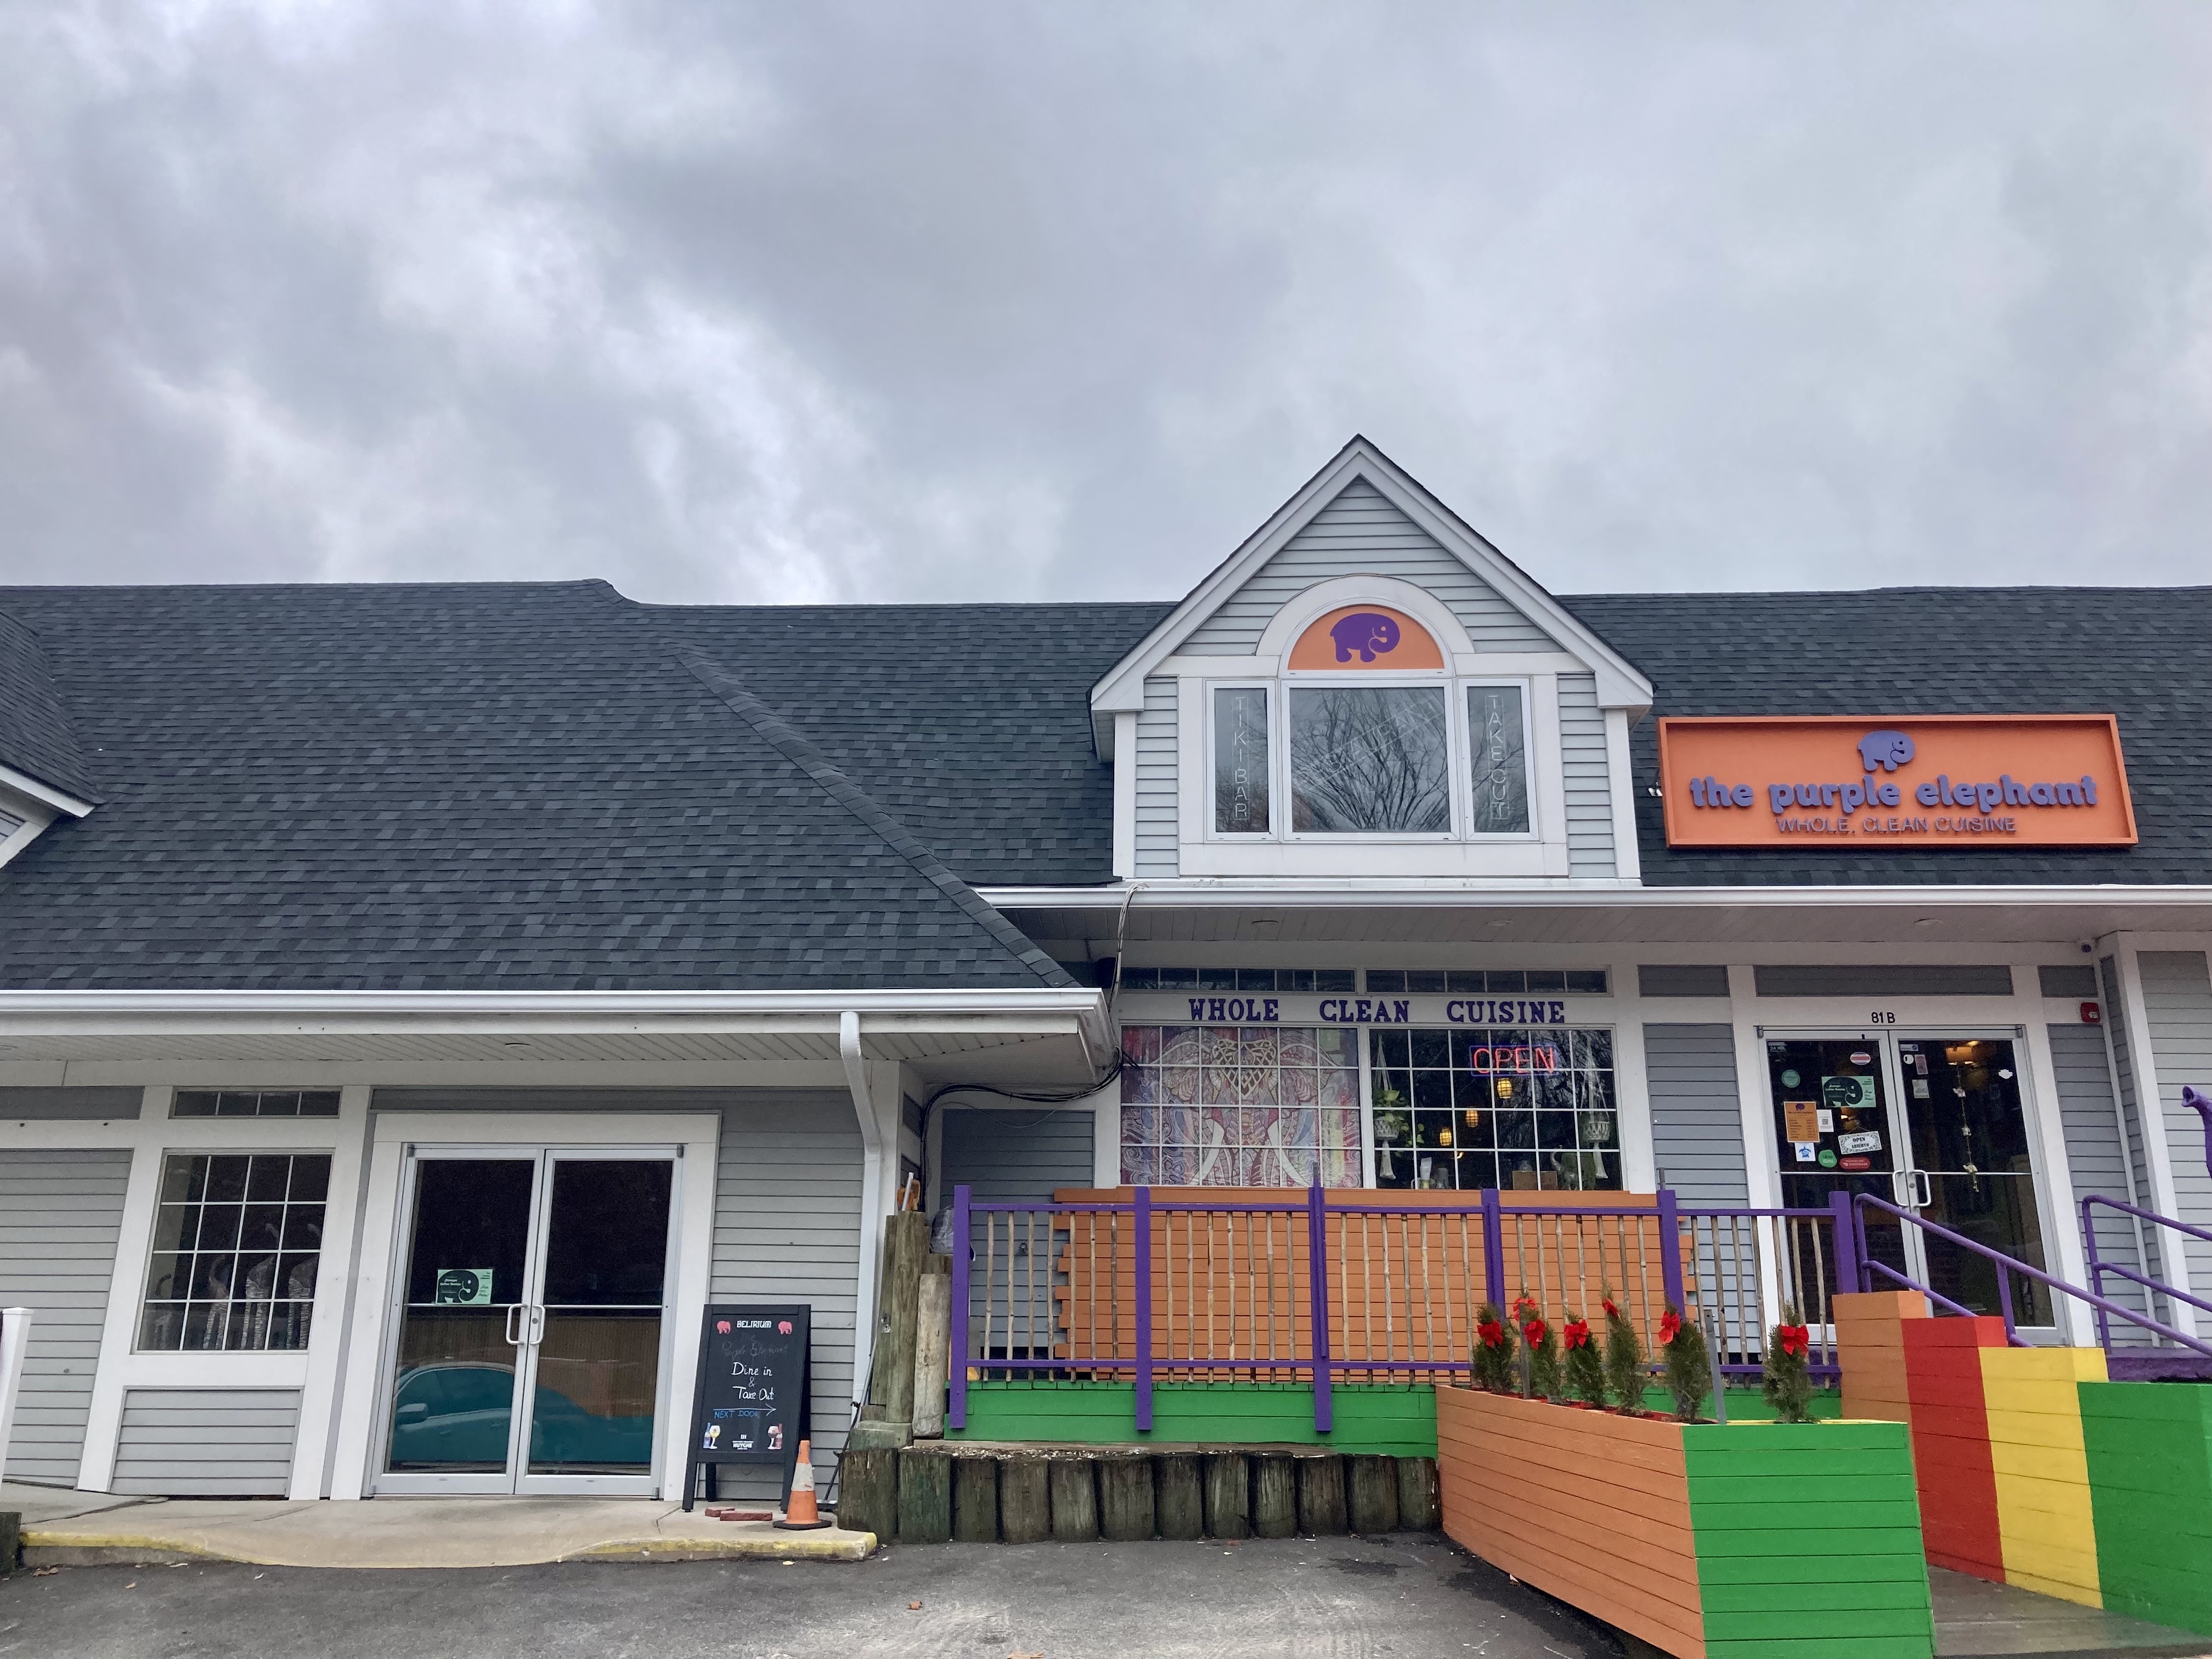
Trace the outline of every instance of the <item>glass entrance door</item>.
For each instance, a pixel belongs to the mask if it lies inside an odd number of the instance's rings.
[[[1784,1206],[1824,1207],[1835,1191],[1868,1192],[2040,1269],[2044,1265],[2042,1236],[2014,1042],[2007,1037],[1883,1035],[1769,1036],[1766,1051]],[[1996,1264],[1944,1239],[1869,1211],[1868,1246],[1874,1258],[1976,1313],[1999,1313]],[[2017,1323],[2047,1327],[2052,1319],[2047,1292],[2023,1275],[2012,1274],[2010,1286]]]
[[[398,1288],[387,1446],[378,1491],[650,1492],[665,1375],[665,1295],[672,1280],[673,1154],[640,1151],[418,1149],[410,1157],[406,1261]]]

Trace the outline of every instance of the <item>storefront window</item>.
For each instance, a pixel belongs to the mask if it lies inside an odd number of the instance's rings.
[[[298,1350],[307,1346],[331,1163],[328,1154],[171,1155],[166,1159],[137,1345],[141,1350]]]
[[[1373,1033],[1376,1183],[1380,1187],[1439,1189],[1515,1188],[1618,1189],[1623,1185],[1611,1031],[1581,1027],[1528,1030],[1417,1029]]]
[[[1361,1182],[1358,1032],[1335,1027],[1124,1026],[1121,1083],[1121,1180],[1127,1184],[1244,1187],[1355,1186]]]

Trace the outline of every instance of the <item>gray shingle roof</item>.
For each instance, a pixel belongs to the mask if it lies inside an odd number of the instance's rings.
[[[676,659],[665,636],[603,585],[0,590],[0,608],[37,629],[109,797],[91,818],[51,830],[0,873],[0,982],[16,988],[680,989],[793,987],[1036,987],[1068,982],[913,846],[894,844],[832,768],[804,764]]]
[[[97,801],[98,795],[37,634],[21,621],[0,611],[0,763],[82,801]]]
[[[1665,846],[1658,802],[1640,792],[1656,779],[1655,723],[1642,722],[1632,738],[1644,880],[1650,885],[1891,884],[2157,884],[2212,882],[2212,587],[2180,588],[1929,588],[1759,594],[1561,596],[1563,603],[1642,670],[1655,684],[1655,715],[1759,713],[1903,715],[1960,713],[2112,713],[2118,717],[2140,839],[2133,849],[1673,851]]]

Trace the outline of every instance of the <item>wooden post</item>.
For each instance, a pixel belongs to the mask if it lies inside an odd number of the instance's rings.
[[[897,1534],[897,1452],[886,1449],[848,1449],[840,1459],[838,1472],[838,1500],[835,1511],[840,1526],[845,1529],[873,1532],[881,1542],[894,1542]]]
[[[912,1426],[916,1438],[941,1438],[944,1434],[950,1340],[951,1285],[948,1258],[932,1255],[918,1283],[916,1339],[913,1379]]]
[[[1152,1460],[1148,1455],[1123,1454],[1105,1455],[1098,1461],[1098,1507],[1100,1535],[1111,1541],[1135,1541],[1152,1539],[1156,1529],[1155,1486]]]
[[[1249,1459],[1241,1453],[1218,1453],[1207,1455],[1205,1461],[1205,1522],[1207,1535],[1221,1539],[1244,1539],[1251,1534],[1251,1477]]]
[[[1297,1515],[1300,1529],[1316,1535],[1336,1535],[1346,1532],[1345,1468],[1343,1457],[1332,1454],[1299,1456],[1294,1460],[1297,1468]]]
[[[16,1569],[21,1550],[21,1513],[16,1511],[0,1511],[0,1577],[10,1577]]]
[[[896,1454],[898,1461],[897,1496],[898,1532],[901,1543],[913,1544],[944,1542],[951,1536],[951,1457],[944,1453],[910,1448]]]
[[[1396,1459],[1387,1455],[1354,1455],[1347,1458],[1347,1516],[1352,1532],[1364,1534],[1394,1532],[1399,1528],[1401,1519]]]
[[[1095,1460],[1088,1455],[1055,1457],[1049,1465],[1051,1535],[1055,1541],[1091,1541],[1099,1536],[1097,1473]]]
[[[1159,1536],[1170,1540],[1196,1540],[1206,1534],[1200,1457],[1195,1454],[1163,1454],[1155,1458],[1156,1504]]]
[[[892,1215],[884,1220],[883,1315],[884,1327],[878,1337],[872,1373],[871,1400],[885,1407],[888,1420],[903,1426],[911,1424],[917,1304],[922,1266],[928,1254],[928,1217],[916,1213]]]
[[[1289,1455],[1261,1454],[1253,1458],[1251,1519],[1253,1534],[1261,1537],[1276,1538],[1291,1536],[1297,1529],[1297,1475],[1293,1459]]]
[[[1039,1455],[1018,1455],[999,1459],[999,1511],[1001,1538],[1009,1545],[1042,1542],[1051,1535],[1048,1460]]]
[[[994,1542],[999,1538],[999,1471],[996,1459],[963,1455],[953,1459],[952,1534],[958,1542]]]
[[[1440,1526],[1440,1504],[1437,1465],[1434,1458],[1403,1455],[1395,1460],[1396,1465],[1400,1525],[1405,1530],[1433,1531]]]

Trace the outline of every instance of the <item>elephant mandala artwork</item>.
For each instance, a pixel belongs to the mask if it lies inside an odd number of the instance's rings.
[[[1386,654],[1396,648],[1401,637],[1398,623],[1390,616],[1371,611],[1358,611],[1340,618],[1328,631],[1335,645],[1335,660],[1348,663],[1355,651],[1364,663],[1374,663],[1378,654]]]

